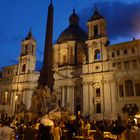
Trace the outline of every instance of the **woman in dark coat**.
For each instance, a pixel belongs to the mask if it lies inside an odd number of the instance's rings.
[[[40,140],[53,140],[52,129],[52,127],[50,126],[45,126],[41,124],[40,127],[39,134],[40,132]]]
[[[35,138],[35,133],[36,135],[35,130],[32,126],[32,124],[28,124],[26,128],[24,130],[24,134],[23,139],[26,140],[34,140]]]

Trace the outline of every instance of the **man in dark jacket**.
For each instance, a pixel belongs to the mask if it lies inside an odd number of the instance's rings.
[[[34,140],[35,138],[35,129],[33,128],[31,123],[29,123],[25,129],[24,132],[24,140]]]

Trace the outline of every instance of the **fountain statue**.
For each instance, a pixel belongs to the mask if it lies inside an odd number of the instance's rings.
[[[52,94],[48,86],[45,86],[44,89],[41,85],[40,87],[36,88],[33,93],[32,97],[30,110],[31,112],[36,114],[41,113],[41,115],[51,112],[52,112],[58,109],[57,97],[57,93],[56,92],[52,92]]]

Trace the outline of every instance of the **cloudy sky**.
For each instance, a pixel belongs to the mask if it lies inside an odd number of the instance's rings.
[[[80,24],[83,29],[87,30],[86,23],[93,14],[95,3],[101,14],[105,17],[107,23],[107,27],[108,35],[111,44],[132,40],[134,37],[139,40],[140,36],[140,0],[53,0],[54,10],[54,33],[53,39],[55,43],[60,34],[69,24],[68,19],[71,14],[74,7],[75,7],[76,11],[80,18]],[[0,0],[0,67],[10,65],[17,63],[18,57],[20,53],[21,43],[22,39],[26,36],[28,32],[30,27],[32,28],[33,35],[37,42],[37,57],[38,61],[41,61],[43,57],[44,42],[45,34],[45,30],[47,14],[47,10],[50,0],[25,0],[21,1],[17,0]]]

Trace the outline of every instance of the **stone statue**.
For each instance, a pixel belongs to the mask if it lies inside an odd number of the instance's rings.
[[[30,111],[34,113],[38,113],[41,112],[39,113],[44,114],[54,111],[52,110],[57,110],[58,106],[56,93],[54,91],[52,94],[48,86],[45,86],[44,88],[40,86],[41,87],[36,88],[33,93],[31,104]]]
[[[20,101],[17,105],[16,112],[18,114],[24,112],[24,113],[28,111],[27,110],[26,105],[22,102],[24,101]]]

